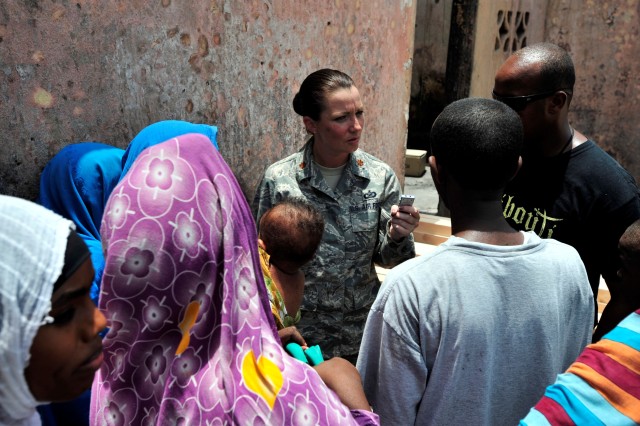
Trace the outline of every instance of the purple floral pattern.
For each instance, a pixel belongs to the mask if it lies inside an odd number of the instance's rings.
[[[182,285],[173,287],[174,295],[175,300],[183,306],[187,306],[192,302],[198,302],[200,306],[198,316],[195,323],[191,329],[193,335],[199,338],[203,339],[210,335],[213,331],[208,325],[207,318],[218,314],[218,307],[212,303],[212,295],[215,288],[216,270],[215,272],[216,264],[212,262],[207,262],[199,273],[195,273],[191,271],[182,272],[175,280]]]
[[[188,161],[181,156],[178,146],[178,138],[145,149],[135,161],[131,169],[127,174],[125,179],[133,189],[137,189],[137,203],[144,214],[149,217],[160,217],[170,210],[174,202],[191,200],[194,195],[196,183],[194,172]]]
[[[157,411],[155,407],[151,407],[151,408],[145,410],[145,415],[142,420],[141,425],[142,426],[154,426],[157,424],[158,420],[158,415]]]
[[[143,150],[127,174],[114,190],[106,208],[102,226],[102,236],[105,249],[105,270],[99,307],[106,312],[110,329],[103,342],[105,361],[96,375],[92,392],[91,425],[141,425],[304,424],[377,424],[377,415],[361,412],[355,417],[324,384],[312,368],[291,358],[280,345],[271,313],[258,259],[255,223],[239,186],[228,166],[206,137],[190,133]]]
[[[184,212],[179,212],[174,222],[169,222],[174,228],[172,235],[175,246],[182,250],[180,261],[184,259],[185,254],[194,259],[199,254],[200,250],[206,250],[206,246],[202,245],[202,228],[199,223],[193,220],[193,208],[190,215],[188,215]]]
[[[309,399],[308,392],[307,395],[299,394],[295,396],[293,404],[292,424],[300,425],[302,426],[319,424],[319,415],[318,410],[313,402]]]
[[[112,298],[106,305],[106,316],[109,326],[109,330],[106,337],[112,342],[121,342],[128,346],[132,345],[137,338],[141,328],[138,320],[134,316],[134,306],[129,302],[125,300],[117,298]]]
[[[97,408],[97,412],[93,415],[94,419],[91,424],[106,426],[127,426],[131,425],[133,420],[138,415],[138,401],[135,394],[129,389],[124,388],[111,393],[109,400],[97,407],[92,400],[91,408],[92,412]],[[108,383],[105,383],[100,387],[102,391],[106,391],[110,388]]]
[[[104,413],[104,418],[107,424],[111,426],[126,426],[125,420],[125,416],[121,411],[119,406],[113,402],[110,402]]]
[[[162,414],[163,424],[181,426],[188,426],[201,424],[201,415],[197,400],[194,398],[189,398],[185,401],[182,402],[174,398],[170,398],[165,401]]]
[[[163,305],[164,299],[160,302],[155,296],[151,295],[147,300],[142,302],[145,305],[142,311],[145,327],[152,331],[158,331],[162,329],[166,321],[168,321],[171,314],[171,309],[168,307]]]
[[[165,243],[164,231],[158,222],[152,219],[143,218],[135,222],[129,230],[128,238],[115,241],[110,245],[109,250],[113,257],[117,257],[119,261],[106,263],[103,280],[103,288],[107,283],[109,288],[116,296],[126,299],[144,292],[148,286],[154,287],[159,290],[163,290],[171,285],[171,281],[166,280],[166,277],[174,277],[176,268],[174,260],[167,252],[162,249]]]
[[[149,273],[151,264],[153,263],[154,257],[153,253],[149,250],[140,249],[135,247],[130,247],[125,254],[125,260],[120,269],[121,273],[125,275],[133,275],[138,278],[146,277]]]
[[[172,175],[175,168],[173,163],[169,160],[157,158],[153,158],[150,163],[147,175],[145,181],[146,185],[151,188],[157,187],[162,190],[166,190],[170,188],[174,179]]]
[[[144,365],[146,369],[145,373],[150,381],[154,384],[156,384],[161,376],[165,373],[167,364],[167,360],[164,354],[163,347],[158,345],[154,347],[149,355],[145,360]]]
[[[107,359],[107,362],[110,364],[111,376],[114,380],[119,380],[124,381],[127,379],[123,375],[126,365],[126,357],[127,353],[123,348],[119,348],[109,354],[110,355]]]
[[[200,368],[202,364],[201,360],[197,355],[194,349],[190,347],[184,352],[177,357],[175,359],[172,366],[171,373],[177,385],[184,388],[190,381],[194,380],[194,376]]]
[[[122,193],[122,187],[118,193],[112,193],[110,199],[110,203],[104,214],[108,219],[109,229],[112,233],[116,229],[120,229],[126,221],[128,214],[134,214],[135,212],[130,210],[131,201],[128,195]]]

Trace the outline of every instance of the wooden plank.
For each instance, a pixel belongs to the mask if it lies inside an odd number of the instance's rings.
[[[450,218],[427,214],[421,214],[420,222],[414,233],[416,232],[446,236],[451,236],[451,222]]]
[[[414,241],[417,243],[421,243],[436,246],[446,241],[449,238],[445,236],[422,233],[416,233],[414,230]]]
[[[414,230],[414,240],[418,243],[422,243],[436,246],[446,241],[451,235],[451,223],[449,218],[425,214],[421,216],[419,226]]]

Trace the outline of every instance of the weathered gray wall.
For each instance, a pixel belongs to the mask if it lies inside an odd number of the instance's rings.
[[[576,68],[577,80],[569,119],[576,128],[592,138],[623,165],[640,183],[640,37],[640,2],[635,0],[504,0],[479,0],[478,22],[464,23],[460,25],[476,25],[481,31],[473,33],[482,48],[482,37],[492,43],[493,38],[485,36],[496,28],[495,9],[531,10],[527,42],[548,41],[561,45],[571,53]],[[409,126],[409,143],[417,148],[416,141],[424,140],[433,120],[442,108],[443,80],[445,55],[449,41],[447,27],[442,25],[442,20],[450,21],[451,0],[417,0],[416,40]],[[484,45],[480,58],[494,60],[494,64],[488,67],[484,64],[474,64],[474,72],[483,72],[486,78],[477,84],[471,95],[488,97],[492,88],[493,69],[498,67],[500,60]],[[483,13],[483,7],[492,9],[488,15]],[[537,28],[542,25],[542,34]],[[535,33],[529,34],[534,27]]]
[[[414,149],[428,150],[428,137],[433,121],[446,105],[445,83],[450,22],[452,4],[452,0],[416,0],[416,20],[413,65],[411,85],[407,146]]]
[[[53,155],[70,142],[94,140],[125,147],[132,137],[149,123],[166,119],[179,119],[218,125],[221,152],[237,176],[247,196],[251,197],[263,167],[299,148],[305,137],[301,120],[293,111],[290,103],[304,77],[318,68],[333,66],[353,76],[365,101],[366,128],[362,148],[388,162],[402,178],[403,174],[416,3],[411,0],[338,0],[317,2],[313,0],[221,0],[199,1],[152,0],[36,0],[14,1],[0,1],[0,192],[34,199],[40,171]]]
[[[571,53],[576,69],[576,88],[572,103],[570,119],[575,127],[597,141],[599,145],[617,159],[640,183],[640,86],[640,2],[629,0],[610,0],[605,2],[594,0],[550,0],[548,5],[546,36],[547,40],[561,45]]]

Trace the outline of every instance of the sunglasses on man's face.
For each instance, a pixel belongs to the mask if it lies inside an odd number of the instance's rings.
[[[492,94],[493,99],[501,102],[505,104],[514,110],[514,111],[519,112],[523,110],[531,103],[538,100],[547,98],[553,95],[557,92],[562,90],[555,90],[536,94],[520,96],[499,96],[493,89]]]

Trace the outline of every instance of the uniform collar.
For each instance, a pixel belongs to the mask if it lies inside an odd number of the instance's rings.
[[[298,170],[297,174],[298,180],[308,179],[320,173],[314,165],[313,160],[313,147],[314,139],[312,136],[306,143],[302,149],[303,154],[300,162],[297,166]],[[347,170],[354,176],[360,177],[368,180],[370,176],[368,166],[369,159],[365,157],[364,152],[359,149],[352,154],[351,154],[345,168]]]

